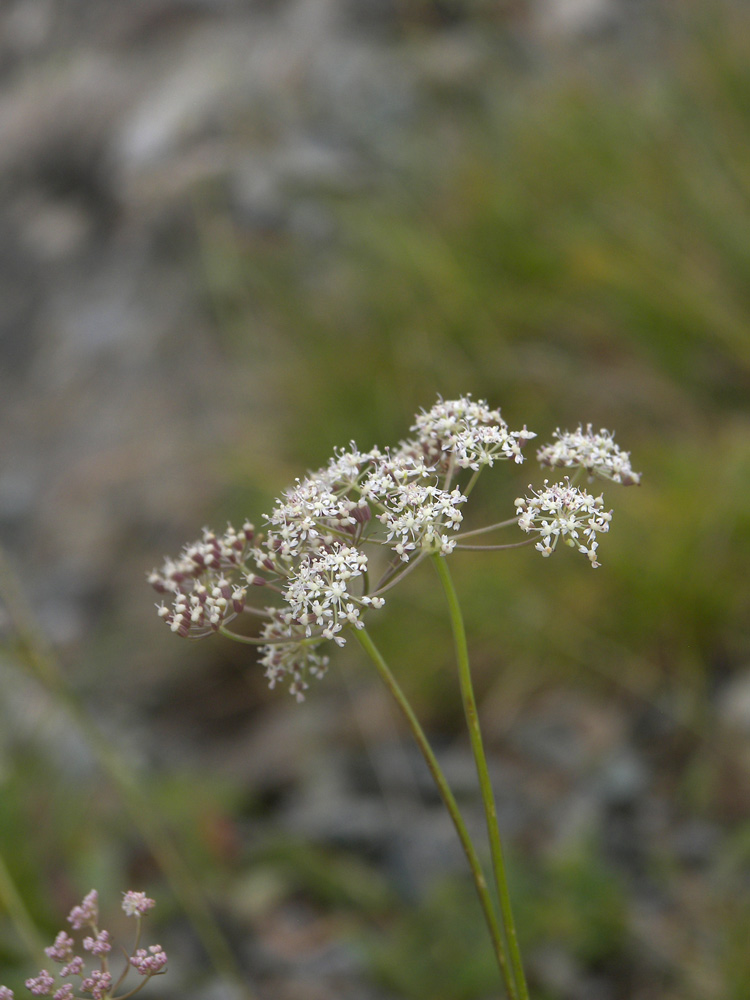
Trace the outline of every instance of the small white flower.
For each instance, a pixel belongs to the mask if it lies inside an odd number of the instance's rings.
[[[418,434],[417,442],[407,442],[401,450],[414,450],[418,444],[429,463],[445,467],[451,455],[459,467],[477,470],[484,465],[492,466],[496,460],[512,459],[517,463],[523,462],[522,448],[526,441],[537,436],[525,427],[520,431],[510,431],[498,408],[492,411],[484,401],[475,401],[468,395],[455,400],[439,401],[430,410],[419,415],[411,429]]]
[[[309,676],[320,678],[325,674],[329,661],[328,657],[318,653],[313,643],[305,639],[304,628],[291,621],[291,615],[280,613],[276,608],[266,608],[268,612],[274,615],[273,619],[264,625],[261,634],[263,639],[269,640],[268,645],[261,646],[259,662],[265,669],[265,675],[272,689],[282,680],[290,678],[290,693],[301,703],[304,699],[308,685],[307,680]]]
[[[457,489],[448,492],[431,483],[407,482],[399,485],[392,485],[389,493],[380,502],[386,509],[377,517],[387,529],[386,541],[397,540],[393,548],[403,561],[408,561],[410,554],[418,548],[436,550],[435,540],[444,535],[444,529],[457,530],[461,523],[463,515],[457,507],[468,499]]]
[[[595,497],[571,485],[568,478],[563,482],[550,485],[546,479],[541,491],[532,491],[532,497],[516,499],[515,503],[519,528],[528,533],[537,531],[540,538],[534,547],[546,557],[552,554],[561,536],[566,544],[587,555],[593,568],[598,568],[597,554],[598,542],[595,535],[608,531],[612,513],[603,510],[603,496]]]
[[[562,431],[558,428],[552,436],[557,439],[555,443],[546,445],[538,450],[537,457],[540,464],[551,467],[580,468],[585,469],[591,478],[596,476],[624,485],[640,485],[641,474],[633,471],[630,461],[630,453],[622,451],[614,441],[614,434],[602,428],[597,435],[593,432],[592,425],[588,423],[584,432],[581,424],[575,432]]]
[[[359,613],[352,602],[348,587],[349,581],[362,576],[367,566],[367,557],[356,548],[349,546],[338,546],[329,551],[316,554],[303,560],[291,575],[283,596],[289,606],[292,619],[305,627],[305,634],[308,638],[312,633],[312,622],[324,629],[323,634],[325,638],[332,638],[341,629],[340,618],[351,622],[357,618]]]
[[[145,892],[132,890],[124,893],[122,904],[122,908],[126,915],[139,917],[155,906],[155,901],[146,896]]]

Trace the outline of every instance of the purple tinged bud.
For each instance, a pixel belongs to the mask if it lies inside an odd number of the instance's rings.
[[[38,976],[34,978],[26,979],[25,984],[26,988],[35,996],[49,996],[54,986],[54,977],[50,975],[47,970],[41,970]]]
[[[248,582],[251,582],[255,586],[265,586],[267,582],[266,579],[256,574],[252,576],[252,580],[248,576]]]
[[[372,515],[369,505],[364,503],[353,508],[350,513],[357,523],[363,524],[368,522],[371,519]]]
[[[83,971],[84,963],[82,956],[74,956],[68,964],[62,968],[60,974],[63,978],[68,976],[79,975]]]

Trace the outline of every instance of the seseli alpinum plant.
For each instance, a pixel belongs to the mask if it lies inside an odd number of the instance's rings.
[[[120,949],[115,954],[120,962],[124,961],[119,977],[114,975],[110,965],[113,942],[109,931],[100,927],[99,919],[98,892],[93,888],[71,911],[67,919],[74,931],[82,932],[82,939],[78,942],[63,930],[58,933],[53,944],[45,949],[48,958],[60,967],[55,974],[43,968],[36,976],[26,980],[25,985],[33,996],[50,997],[54,1000],[124,1000],[137,993],[154,977],[166,972],[167,956],[159,944],[141,948],[142,917],[156,904],[142,892],[130,890],[123,895],[122,910],[135,920],[134,940],[130,952]],[[14,992],[7,987],[0,985],[0,1000],[14,1000]],[[130,972],[135,972],[140,979],[131,980],[131,985],[125,986]],[[98,968],[89,968],[90,964],[95,964]]]
[[[641,480],[609,432],[581,426],[574,432],[556,430],[553,442],[537,450],[540,465],[568,472],[561,481],[544,483],[516,500],[514,517],[468,531],[462,529],[467,502],[483,469],[505,460],[521,465],[526,444],[537,435],[525,428],[511,431],[498,410],[468,396],[449,401],[440,400],[429,410],[416,416],[411,436],[396,447],[360,452],[354,443],[334,453],[327,466],[294,482],[264,518],[264,530],[258,533],[248,520],[236,531],[230,524],[222,535],[204,528],[202,537],[150,574],[149,581],[162,596],[157,613],[178,636],[198,638],[218,633],[230,639],[258,646],[259,659],[271,687],[284,682],[298,702],[304,700],[311,679],[325,674],[331,645],[344,646],[350,636],[356,636],[405,716],[454,823],[470,867],[508,996],[513,1000],[526,1000],[529,996],[512,914],[493,794],[477,716],[462,615],[445,557],[460,549],[501,550],[531,543],[546,558],[562,543],[585,555],[592,567],[599,567],[599,538],[609,530],[612,515],[601,498],[578,485],[581,477],[632,486]],[[384,607],[387,594],[409,573],[427,559],[433,562],[445,591],[455,645],[462,698],[484,805],[498,906],[490,893],[479,857],[447,781],[408,700],[365,627],[365,616]],[[513,527],[529,538],[491,545],[475,544],[481,535]],[[257,637],[237,633],[228,626],[243,613],[258,619]]]

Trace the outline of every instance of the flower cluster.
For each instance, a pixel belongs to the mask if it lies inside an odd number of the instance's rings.
[[[109,953],[112,948],[109,931],[99,928],[98,893],[92,889],[78,906],[73,907],[67,919],[73,930],[90,932],[81,942],[82,949],[99,959],[99,968],[87,971],[84,955],[75,954],[76,941],[64,931],[59,932],[53,944],[45,949],[47,956],[54,962],[61,966],[57,974],[59,980],[79,978],[78,990],[72,982],[60,983],[57,977],[45,968],[24,983],[33,996],[50,997],[54,1000],[83,1000],[87,997],[93,1000],[113,1000],[115,990],[123,983],[131,967],[146,979],[139,985],[144,985],[151,977],[165,971],[167,956],[159,945],[151,946],[147,951],[139,947],[141,917],[156,904],[142,892],[130,891],[124,894],[122,908],[127,915],[135,917],[137,922],[136,943],[119,978],[115,982],[109,967]],[[13,990],[0,985],[0,1000],[14,1000]],[[137,987],[123,992],[122,997],[131,995]]]
[[[523,427],[520,431],[510,432],[498,409],[491,410],[484,401],[474,401],[468,396],[454,401],[440,401],[428,411],[417,415],[416,421],[410,430],[418,432],[418,440],[424,450],[426,460],[437,466],[448,465],[452,461],[461,468],[477,470],[484,465],[492,466],[497,459],[511,459],[520,464],[524,459],[521,451],[526,441],[537,435]]]
[[[174,594],[171,610],[162,603],[158,607],[158,613],[169,625],[172,630],[183,636],[191,634],[203,635],[218,630],[223,623],[229,621],[244,609],[246,587],[229,583],[227,577],[243,566],[254,531],[252,525],[246,522],[238,533],[230,524],[224,535],[220,537],[206,527],[201,540],[186,546],[178,560],[166,559],[160,571],[154,570],[149,576],[149,582],[159,594]]]
[[[597,477],[607,479],[622,485],[640,485],[641,473],[635,473],[631,466],[629,452],[623,452],[614,441],[614,434],[602,428],[597,435],[593,432],[592,425],[588,423],[585,432],[580,424],[575,432],[562,431],[558,428],[553,435],[556,441],[538,450],[537,459],[542,466],[569,468],[580,468],[586,470],[590,478]]]
[[[467,396],[438,403],[415,417],[411,437],[392,449],[360,451],[355,443],[336,451],[326,466],[298,480],[275,502],[259,535],[248,521],[239,532],[230,525],[222,537],[205,528],[202,538],[148,577],[158,592],[171,598],[171,605],[157,604],[158,613],[180,637],[199,637],[218,632],[236,638],[226,627],[243,610],[262,619],[257,637],[237,637],[259,646],[259,659],[271,687],[283,681],[298,700],[303,700],[310,678],[324,675],[329,661],[323,647],[330,642],[344,646],[349,628],[362,629],[364,611],[384,605],[384,592],[426,554],[447,555],[462,545],[463,508],[481,470],[502,460],[522,464],[524,445],[536,435],[525,427],[512,432],[497,410]],[[516,502],[516,520],[522,531],[539,533],[536,547],[545,557],[555,549],[559,536],[585,554],[597,567],[597,535],[607,530],[610,514],[603,510],[601,497],[593,498],[566,480]],[[578,467],[625,485],[640,480],[630,467],[628,454],[620,451],[607,430],[594,435],[590,426],[573,434],[555,432],[556,442],[538,450],[539,462],[549,466]],[[254,607],[249,595],[261,592],[277,602]]]
[[[554,550],[561,536],[566,544],[587,555],[593,567],[598,567],[596,534],[608,531],[612,513],[603,510],[603,496],[594,497],[585,491],[571,485],[568,478],[564,482],[552,484],[545,480],[543,490],[533,491],[531,498],[519,498],[515,502],[519,528],[528,533],[537,532],[541,538],[534,547],[547,558]]]

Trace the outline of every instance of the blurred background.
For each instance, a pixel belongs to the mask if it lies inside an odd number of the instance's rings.
[[[534,1000],[749,1000],[750,980],[750,9],[725,0],[7,0],[0,4],[0,580],[0,981],[16,988],[40,966],[28,952],[53,938],[70,907],[95,885],[114,933],[121,891],[143,888],[158,900],[150,935],[170,952],[170,972],[149,995],[214,1000],[487,1000],[499,994],[491,953],[452,829],[377,678],[350,643],[300,707],[283,691],[269,692],[249,648],[178,640],[157,619],[144,573],[211,525],[262,519],[276,494],[352,438],[364,449],[399,441],[419,407],[469,391],[548,440],[556,427],[612,427],[644,479],[640,490],[605,489],[615,519],[597,571],[565,549],[548,561],[531,551],[454,555]],[[419,710],[474,829],[483,829],[440,594],[427,568],[408,577],[372,631]],[[542,477],[532,464],[487,474],[472,500],[474,525],[509,516],[514,497]]]

